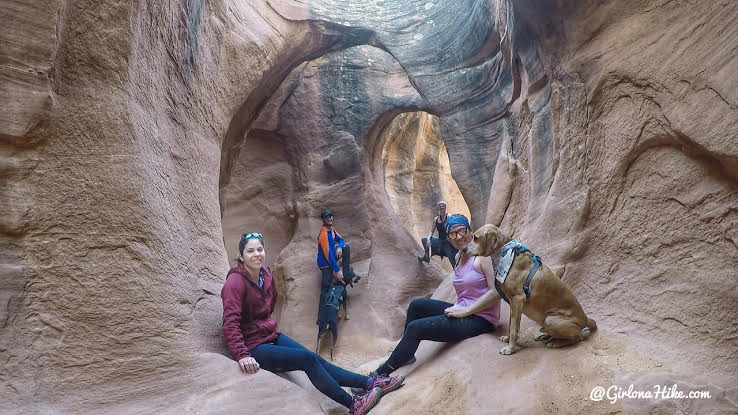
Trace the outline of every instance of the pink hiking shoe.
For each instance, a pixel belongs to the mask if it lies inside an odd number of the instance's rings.
[[[354,401],[350,410],[350,415],[364,415],[368,413],[379,401],[381,396],[381,391],[379,387],[375,387],[363,396],[354,396]]]
[[[379,376],[374,379],[372,387],[380,389],[380,396],[383,396],[390,392],[391,392],[402,386],[405,378],[404,376],[397,376],[389,377],[383,376]]]

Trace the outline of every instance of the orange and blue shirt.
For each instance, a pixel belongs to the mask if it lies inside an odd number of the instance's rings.
[[[317,239],[318,243],[317,258],[317,265],[321,268],[330,266],[336,273],[340,268],[335,258],[335,252],[337,248],[344,248],[345,243],[342,237],[333,229],[324,225],[321,229]]]

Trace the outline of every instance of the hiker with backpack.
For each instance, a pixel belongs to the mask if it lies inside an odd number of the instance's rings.
[[[239,253],[236,266],[229,270],[221,294],[223,305],[223,316],[222,329],[229,351],[244,373],[253,374],[262,368],[272,372],[304,371],[311,382],[320,392],[349,409],[351,415],[363,415],[376,405],[382,396],[400,387],[405,378],[401,376],[389,377],[369,377],[352,372],[333,365],[277,330],[277,322],[272,316],[278,295],[270,269],[265,264],[264,238],[260,233],[250,232],[242,235],[239,242]],[[341,386],[363,389],[369,391],[362,396],[350,395]]]

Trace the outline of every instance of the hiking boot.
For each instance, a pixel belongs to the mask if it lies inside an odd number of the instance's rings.
[[[405,378],[404,376],[400,376],[388,377],[381,376],[374,378],[372,387],[378,387],[380,390],[380,396],[384,396],[388,393],[393,391],[400,387],[403,383]]]
[[[378,403],[381,396],[380,388],[375,386],[370,392],[363,396],[354,396],[354,400],[351,407],[350,412],[351,415],[365,415]]]
[[[429,263],[430,261],[430,257],[426,255],[422,256],[418,256],[418,261]]]

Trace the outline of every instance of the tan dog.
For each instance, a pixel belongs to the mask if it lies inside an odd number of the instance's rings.
[[[510,343],[499,352],[505,356],[520,350],[517,342],[521,316],[523,314],[542,326],[539,332],[535,337],[535,341],[546,341],[546,347],[561,347],[578,342],[588,337],[596,328],[595,320],[587,317],[576,298],[556,274],[545,265],[541,264],[534,275],[530,284],[530,297],[526,299],[523,286],[534,263],[530,251],[515,255],[504,283],[499,284],[500,289],[510,302],[509,336],[502,336],[499,340]],[[503,246],[512,240],[495,226],[487,224],[475,232],[472,242],[465,248],[466,254],[474,256],[490,256],[496,262],[500,256]]]

